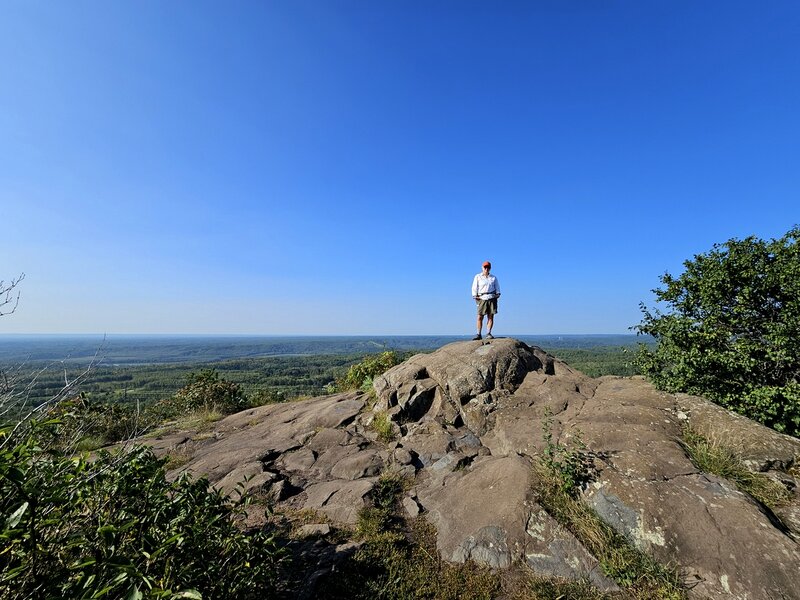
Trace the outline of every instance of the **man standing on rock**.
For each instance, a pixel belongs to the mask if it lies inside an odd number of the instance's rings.
[[[477,319],[477,333],[473,340],[478,340],[482,339],[483,316],[487,316],[487,339],[493,339],[492,330],[493,326],[494,316],[497,312],[498,299],[500,295],[499,283],[496,277],[490,274],[491,264],[489,261],[484,261],[482,272],[475,275],[472,285],[472,296],[476,301],[478,310]]]

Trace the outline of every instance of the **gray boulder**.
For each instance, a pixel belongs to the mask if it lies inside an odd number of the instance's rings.
[[[378,398],[378,410],[389,410],[398,406],[397,418],[418,420],[425,415],[446,420],[450,416],[464,420],[465,414],[463,406],[473,399],[487,392],[498,391],[514,391],[529,371],[542,368],[543,352],[539,355],[526,345],[518,341],[508,338],[495,340],[490,344],[479,341],[471,342],[458,342],[447,345],[432,353],[417,355],[375,379],[374,388]]]
[[[428,514],[438,533],[437,545],[444,559],[456,562],[472,559],[493,567],[509,567],[515,557],[521,556],[526,543],[526,534],[518,525],[526,522],[531,491],[531,471],[529,461],[521,456],[491,457],[478,458],[469,469],[449,472],[429,486],[424,480],[416,487],[417,498]]]

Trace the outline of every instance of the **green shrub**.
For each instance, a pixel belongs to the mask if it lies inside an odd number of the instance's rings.
[[[58,403],[48,412],[50,419],[59,421],[57,429],[58,445],[62,447],[70,447],[75,444],[78,449],[90,450],[132,438],[153,424],[150,413],[137,413],[132,407],[114,402],[96,402],[82,393]]]
[[[653,290],[664,312],[657,308],[651,311],[642,304],[643,320],[635,329],[656,339],[655,349],[643,345],[635,361],[641,370],[659,389],[698,394],[785,433],[800,435],[800,301],[800,227],[795,227],[779,239],[766,241],[751,237],[742,240],[732,239],[684,262],[685,272],[676,278],[667,273],[660,278],[665,287]]]
[[[360,362],[349,367],[347,373],[342,377],[337,379],[335,386],[336,391],[342,391],[360,389],[364,386],[365,382],[370,381],[403,361],[396,351],[385,351],[378,354],[368,356]]]
[[[187,383],[171,398],[157,404],[153,411],[161,420],[172,417],[187,414],[199,410],[212,411],[218,411],[223,414],[229,414],[243,410],[249,407],[248,400],[239,385],[221,377],[215,369],[205,369],[197,373],[190,373],[187,377]]]
[[[383,511],[391,512],[395,509],[397,502],[399,496],[403,490],[404,481],[402,477],[396,473],[386,472],[380,476],[371,493],[372,502],[375,507]]]
[[[209,489],[208,480],[183,476],[171,483],[165,476],[164,460],[156,458],[149,449],[138,447],[128,453],[111,454],[102,451],[90,460],[84,455],[71,456],[50,446],[53,422],[41,424],[28,423],[24,435],[18,430],[12,442],[9,429],[2,430],[0,453],[0,499],[2,551],[0,555],[0,597],[11,599],[46,598],[264,598],[274,589],[282,553],[272,535],[264,530],[249,534],[241,531],[236,522],[243,514],[247,501],[235,500]]]
[[[282,403],[287,401],[287,396],[285,392],[267,387],[262,387],[249,395],[249,406],[254,407],[262,406],[267,404]]]

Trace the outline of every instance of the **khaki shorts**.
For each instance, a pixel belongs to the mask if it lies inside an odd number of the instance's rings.
[[[476,301],[478,309],[478,315],[495,315],[498,311],[498,304],[497,297],[493,299],[485,300],[478,299]]]

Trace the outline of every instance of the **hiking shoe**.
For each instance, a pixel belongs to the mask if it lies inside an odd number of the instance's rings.
[[[491,333],[487,333],[486,338],[489,339],[494,339],[494,337]]]
[[[476,334],[476,336],[472,338],[473,342],[475,340],[481,340],[482,338],[481,334]]]

